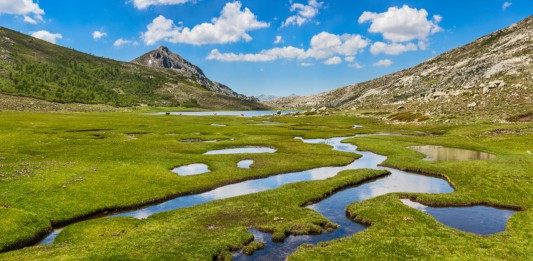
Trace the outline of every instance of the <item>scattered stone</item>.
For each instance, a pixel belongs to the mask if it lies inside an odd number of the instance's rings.
[[[400,106],[396,108],[398,109],[396,110],[402,110],[406,108],[404,106]]]
[[[414,221],[414,218],[412,217],[404,217],[403,220],[407,222]]]
[[[100,234],[98,235],[100,236],[104,236],[104,234],[102,233]]]
[[[274,217],[274,221],[281,221],[285,219],[281,217]]]
[[[439,91],[438,91],[436,92],[435,92],[432,94],[433,98],[437,98],[447,96],[447,94],[443,92]]]
[[[471,102],[473,103],[469,103],[467,106],[467,108],[473,108],[477,106],[477,102]]]
[[[310,111],[310,113],[313,113],[317,111],[317,109],[316,108],[312,108]]]
[[[489,88],[493,89],[491,88],[503,87],[505,86],[505,82],[502,80],[497,80],[495,81],[489,82],[488,84],[488,88]]]
[[[490,90],[488,87],[484,87],[483,90],[483,94],[485,94],[491,91]]]
[[[465,89],[471,89],[475,87],[475,84],[471,83],[468,84],[462,87]]]
[[[118,233],[113,233],[112,236],[117,237],[121,235]]]
[[[6,160],[6,157],[0,157],[0,160]]]
[[[320,112],[328,110],[327,109],[327,107],[322,107],[318,109],[317,112]]]
[[[217,226],[212,224],[211,224],[207,226],[208,231],[209,230],[213,230],[217,229]]]

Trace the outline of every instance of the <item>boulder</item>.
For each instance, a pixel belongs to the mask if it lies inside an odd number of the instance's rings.
[[[473,108],[477,106],[477,102],[473,102],[471,103],[470,103],[466,106],[469,108]]]
[[[495,81],[489,82],[488,84],[488,88],[494,89],[493,88],[503,87],[505,86],[505,82],[502,80],[497,80]]]

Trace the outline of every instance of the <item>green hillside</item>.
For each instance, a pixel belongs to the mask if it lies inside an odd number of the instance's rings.
[[[215,93],[210,91],[196,83],[195,79],[185,77],[172,70],[149,68],[143,66],[97,57],[53,44],[4,28],[0,26],[0,93],[16,96],[30,97],[53,102],[64,103],[104,104],[116,106],[133,106],[143,104],[155,106],[176,106],[183,105],[191,107],[249,109],[262,107],[257,103]]]

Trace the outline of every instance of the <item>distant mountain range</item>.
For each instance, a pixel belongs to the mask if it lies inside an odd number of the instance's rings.
[[[429,115],[458,116],[466,114],[479,116],[490,115],[497,116],[501,118],[533,111],[533,16],[509,27],[478,39],[471,43],[445,53],[411,68],[366,82],[348,86],[316,95],[284,98],[277,99],[266,103],[275,107],[315,107],[324,106],[348,109],[365,109],[395,111],[400,110],[407,110]]]
[[[264,94],[254,97],[256,98],[262,102],[266,102],[282,98],[281,96],[269,95]],[[295,97],[298,95],[294,94],[292,94],[288,96],[286,97]]]
[[[211,109],[259,109],[266,108],[257,99],[238,94],[226,86],[208,79],[200,69],[165,47],[161,47],[140,57],[129,63],[94,56],[56,45],[4,28],[0,26],[0,92],[2,99],[25,97],[59,103],[106,104],[116,106],[134,106],[138,105],[195,107]],[[18,99],[26,103],[29,99]]]

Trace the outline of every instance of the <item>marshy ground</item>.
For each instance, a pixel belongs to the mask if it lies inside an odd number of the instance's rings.
[[[269,231],[279,238],[294,234],[316,233],[336,226],[317,212],[300,206],[320,199],[334,191],[366,179],[383,175],[382,171],[364,169],[344,172],[328,180],[293,183],[273,190],[210,202],[196,206],[157,214],[142,220],[126,217],[92,219],[69,226],[59,234],[54,244],[6,252],[34,243],[53,228],[108,211],[124,210],[183,195],[201,192],[232,183],[326,166],[341,166],[349,164],[358,157],[354,154],[333,150],[327,145],[303,143],[293,137],[324,138],[383,132],[412,135],[358,137],[344,141],[358,145],[360,149],[387,156],[386,166],[439,176],[449,180],[456,190],[451,194],[394,193],[351,204],[346,209],[351,218],[370,226],[365,230],[350,237],[320,244],[315,247],[303,246],[290,256],[289,260],[373,259],[398,259],[413,258],[436,259],[527,259],[533,251],[533,215],[530,210],[533,203],[533,124],[524,123],[508,124],[479,123],[459,126],[437,124],[413,125],[394,125],[348,115],[337,116],[275,117],[249,118],[222,116],[207,116],[149,115],[134,113],[44,113],[0,112],[0,251],[0,259],[12,260],[29,259],[169,259],[196,259],[229,258],[232,250],[238,249],[252,241],[254,235],[247,230],[253,228]],[[511,217],[504,232],[488,236],[478,236],[445,226],[430,215],[404,205],[401,198],[410,198],[433,205],[472,205],[507,206],[521,209]],[[486,160],[468,161],[424,161],[425,155],[408,147],[433,145],[487,152],[497,156]],[[276,153],[248,154],[203,155],[209,151],[250,146],[276,149]],[[174,168],[198,163],[206,164],[211,172],[199,175],[181,176],[171,172]],[[238,163],[244,160],[254,160],[250,169],[239,168]],[[216,141],[212,142],[182,142],[187,140]],[[265,121],[279,124],[259,124]],[[221,123],[227,126],[211,126]]]

